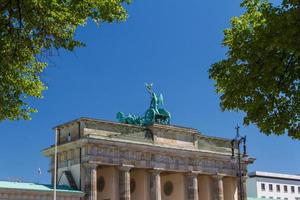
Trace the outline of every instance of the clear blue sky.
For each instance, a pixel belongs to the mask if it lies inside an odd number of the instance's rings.
[[[49,59],[51,63],[42,76],[48,87],[42,100],[33,100],[32,104],[40,111],[33,115],[31,121],[5,122],[0,124],[1,139],[0,144],[1,159],[0,164],[0,179],[6,179],[10,177],[20,177],[25,181],[37,181],[37,168],[41,168],[43,172],[40,182],[50,182],[50,176],[47,172],[49,160],[42,155],[41,150],[54,143],[54,137],[53,126],[82,116],[110,120],[115,120],[116,112],[121,111],[128,113],[143,114],[149,103],[149,98],[144,87],[144,82],[153,82],[155,90],[164,94],[165,106],[172,114],[172,124],[196,128],[204,134],[229,138],[234,138],[236,124],[242,124],[242,113],[228,112],[222,112],[219,107],[219,100],[214,89],[214,82],[208,79],[208,70],[211,64],[224,57],[225,49],[221,47],[222,34],[223,29],[229,26],[229,20],[231,16],[240,15],[242,11],[239,7],[240,0],[214,1],[191,0],[187,1],[175,0],[161,0],[141,1],[135,0],[128,10],[130,15],[126,23],[118,24],[104,24],[98,27],[92,23],[77,31],[76,37],[85,42],[87,46],[72,53],[61,51]],[[258,160],[250,167],[250,171],[261,170],[276,172],[299,173],[300,160],[298,150],[300,146],[299,141],[294,141],[284,136],[264,136],[253,126],[241,128],[241,133],[247,135],[248,139],[249,153]]]

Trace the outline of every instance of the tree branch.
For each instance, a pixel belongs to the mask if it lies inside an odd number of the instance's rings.
[[[19,14],[18,18],[19,16],[18,22],[19,20],[19,29],[21,32],[21,30],[23,26],[22,19],[22,15],[21,4],[20,0],[17,0],[18,16]]]

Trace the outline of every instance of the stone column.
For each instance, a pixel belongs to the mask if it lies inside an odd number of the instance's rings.
[[[91,165],[91,172],[90,170],[91,176],[91,198],[89,199],[93,200],[97,200],[97,165]]]
[[[130,194],[130,170],[133,166],[124,165],[120,167],[119,168],[119,194],[120,200],[129,200],[131,199]]]
[[[161,180],[160,175],[161,171],[159,170],[151,170],[150,173],[151,173],[150,176],[150,199],[153,200],[161,200]]]
[[[81,166],[81,187],[80,185],[81,190],[85,192],[86,196],[84,199],[85,200],[97,200],[97,165],[95,164],[86,163]]]
[[[219,174],[217,174],[213,176],[214,182],[214,190],[213,190],[215,194],[214,195],[214,200],[224,200],[223,187],[223,176]]]
[[[186,183],[187,189],[186,187],[187,196],[187,200],[199,200],[198,189],[198,173],[190,173],[186,174]]]

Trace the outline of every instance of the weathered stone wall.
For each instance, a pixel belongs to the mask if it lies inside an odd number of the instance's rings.
[[[213,181],[211,176],[205,175],[201,175],[198,177],[199,199],[202,200],[212,200],[214,196],[213,185]]]
[[[227,200],[238,199],[238,191],[237,182],[237,178],[233,177],[226,177],[223,179],[224,191],[224,200]]]
[[[119,172],[117,168],[113,167],[101,167],[103,168],[98,168],[97,172],[97,176],[98,184],[103,184],[101,189],[98,185],[98,193],[97,198],[98,200],[115,199],[119,199]],[[100,178],[104,181],[104,182],[99,183]]]
[[[135,188],[131,190],[131,200],[150,200],[150,174],[146,171],[148,170],[140,169],[134,169],[130,172],[131,182],[131,186],[134,186]]]
[[[174,174],[169,174],[163,175],[162,173],[161,178],[162,200],[181,200],[186,199],[186,185],[185,178],[183,173],[172,173]]]

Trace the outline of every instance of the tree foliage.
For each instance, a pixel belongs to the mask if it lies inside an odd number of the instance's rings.
[[[129,0],[0,0],[0,120],[30,119],[30,113],[35,112],[35,109],[31,108],[28,103],[28,97],[33,97],[42,98],[42,91],[46,88],[40,78],[40,75],[47,65],[40,57],[50,50],[62,48],[71,51],[76,47],[83,46],[83,43],[74,39],[74,34],[77,27],[85,25],[88,19],[93,19],[96,23],[122,21],[128,16],[124,7],[124,3],[130,3]]]
[[[256,124],[261,131],[268,135],[273,133],[279,135],[287,133],[293,138],[300,139],[300,34],[300,0],[284,0],[279,6],[275,6],[269,2],[258,0],[244,0],[241,5],[245,9],[245,13],[239,17],[233,17],[231,20],[231,28],[224,30],[224,34],[223,45],[228,48],[226,59],[220,61],[212,65],[209,71],[210,77],[216,81],[216,90],[220,95],[222,110],[235,110],[245,112],[244,124],[248,125],[252,123]]]

